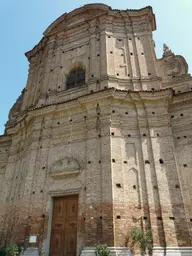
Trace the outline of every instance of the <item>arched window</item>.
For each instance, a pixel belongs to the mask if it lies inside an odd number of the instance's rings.
[[[79,87],[85,84],[85,70],[83,68],[79,67],[79,68],[72,69],[69,74],[67,78],[66,87],[66,89],[70,89],[72,88]]]

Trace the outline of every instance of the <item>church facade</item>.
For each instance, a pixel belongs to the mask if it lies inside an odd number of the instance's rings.
[[[83,254],[91,255],[91,248],[97,244],[106,244],[120,254],[125,248],[126,236],[132,227],[153,230],[154,255],[191,255],[192,251],[192,98],[192,79],[188,71],[188,66],[183,56],[175,55],[165,44],[162,58],[157,60],[152,33],[156,28],[155,17],[151,7],[146,7],[139,10],[114,10],[105,4],[88,4],[69,13],[65,13],[47,28],[40,42],[30,51],[26,53],[29,63],[29,73],[26,87],[10,111],[4,135],[0,136],[0,243],[14,241],[28,247],[38,248],[42,255],[73,256]]]

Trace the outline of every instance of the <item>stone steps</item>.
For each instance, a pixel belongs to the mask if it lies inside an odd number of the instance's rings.
[[[22,250],[20,256],[39,256],[39,249],[38,248],[34,248],[30,247],[30,248],[25,249],[27,250]]]

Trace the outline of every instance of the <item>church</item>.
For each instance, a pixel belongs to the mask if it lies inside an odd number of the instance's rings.
[[[162,58],[157,58],[152,34],[156,29],[155,14],[150,6],[139,9],[116,10],[104,4],[87,4],[69,13],[65,13],[57,19],[46,29],[40,42],[31,50],[26,53],[29,64],[28,78],[26,86],[10,111],[4,134],[0,138],[0,244],[15,242],[24,246],[26,250],[34,247],[41,256],[72,256],[81,255],[94,256],[94,245],[107,243],[113,255],[131,255],[125,246],[126,235],[133,226],[146,230],[153,229],[153,256],[183,256],[192,255],[192,81],[185,58],[176,54],[164,43]]]

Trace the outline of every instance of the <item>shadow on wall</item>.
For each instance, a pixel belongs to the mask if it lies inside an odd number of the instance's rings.
[[[173,227],[173,230],[170,230],[171,234],[173,232],[175,233],[178,244],[178,246],[187,246],[191,245],[190,233],[189,231],[188,222],[185,209],[183,196],[181,191],[179,175],[176,163],[176,161],[178,161],[174,155],[173,148],[175,148],[173,144],[174,143],[171,137],[169,139],[165,138],[163,143],[162,144],[162,140],[158,139],[159,141],[160,151],[160,155],[161,159],[159,159],[160,170],[166,175],[166,178],[168,186],[170,200],[171,206],[170,213],[172,210],[172,215],[170,215],[168,220],[167,221],[169,224],[169,228]],[[165,148],[167,149],[165,152]]]

